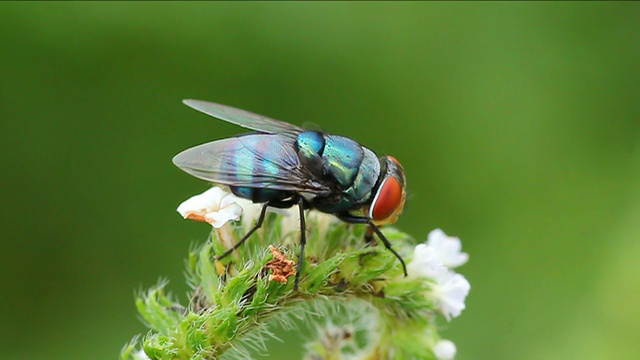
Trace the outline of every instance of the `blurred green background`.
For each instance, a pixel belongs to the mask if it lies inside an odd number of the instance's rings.
[[[422,242],[433,227],[461,237],[471,262],[459,269],[473,284],[463,316],[443,325],[442,335],[456,343],[460,359],[640,359],[640,157],[640,3],[109,3],[0,3],[0,191],[2,200],[0,270],[0,359],[113,359],[133,335],[146,332],[133,306],[134,291],[154,285],[160,276],[171,279],[170,289],[184,301],[187,289],[182,268],[191,243],[205,240],[210,226],[182,220],[174,209],[186,198],[207,188],[206,184],[183,173],[171,164],[172,155],[190,146],[242,132],[241,128],[203,116],[181,104],[182,98],[198,98],[228,104],[298,124],[311,121],[330,131],[353,137],[378,152],[394,154],[406,168],[410,197],[397,226]],[[294,359],[286,348],[300,349],[300,339],[274,345],[272,354]]]

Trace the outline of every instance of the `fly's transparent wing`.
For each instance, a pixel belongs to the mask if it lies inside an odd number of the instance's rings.
[[[304,130],[297,126],[243,110],[220,104],[199,100],[183,100],[183,103],[192,108],[206,114],[231,123],[250,129],[269,134],[284,133],[298,133]]]
[[[184,171],[200,179],[215,183],[236,186],[263,188],[299,192],[307,192],[317,194],[328,194],[330,189],[317,180],[301,163],[294,147],[292,139],[282,134],[250,134],[242,136],[224,139],[200,145],[186,150],[173,157],[173,163]]]

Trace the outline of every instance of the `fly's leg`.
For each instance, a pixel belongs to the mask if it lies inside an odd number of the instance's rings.
[[[298,289],[299,280],[302,267],[302,263],[304,260],[304,251],[306,244],[306,229],[304,213],[305,205],[304,199],[301,197],[297,199],[291,199],[283,201],[270,201],[265,203],[262,208],[255,226],[250,229],[233,247],[227,250],[221,255],[216,257],[216,260],[220,260],[227,256],[237,249],[256,231],[261,227],[266,216],[266,211],[268,207],[283,208],[289,208],[295,204],[299,205],[300,216],[301,238],[300,240],[301,246],[294,286],[294,290]]]
[[[294,285],[294,290],[298,289],[299,280],[302,269],[302,265],[304,260],[304,252],[306,244],[306,228],[304,212],[304,200],[301,196],[298,201],[300,221],[300,229],[301,233],[300,242],[300,251]]]
[[[374,230],[370,227],[368,225],[365,233],[364,238],[366,242],[367,246],[371,246],[376,245],[377,242],[375,240],[373,234],[374,236]]]
[[[379,228],[375,225],[371,219],[368,219],[368,224],[378,236],[382,241],[386,248],[394,254],[401,263],[405,278],[407,275],[406,265],[405,263],[401,256],[394,250],[389,242],[386,238],[382,233]]]
[[[241,240],[236,243],[233,247],[227,250],[222,254],[215,259],[220,260],[227,256],[242,245],[253,233],[261,227],[265,218],[267,207],[270,206],[268,202],[263,205],[260,214],[255,226],[246,234],[245,234]]]
[[[361,217],[355,216],[348,214],[338,214],[337,217],[343,221],[349,223],[368,224],[367,234],[365,234],[365,239],[368,243],[373,238],[372,234],[367,236],[371,230],[380,238],[384,245],[386,249],[393,253],[400,262],[402,266],[405,277],[407,276],[406,264],[402,258],[392,247],[390,243],[387,238],[383,235],[378,226],[373,223],[372,219],[365,217]]]

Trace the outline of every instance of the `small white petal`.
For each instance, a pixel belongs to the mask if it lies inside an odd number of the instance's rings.
[[[438,360],[450,360],[454,359],[457,351],[455,344],[449,340],[442,339],[437,342],[433,350],[434,354]]]
[[[144,351],[142,349],[132,354],[133,355],[133,359],[138,360],[150,360],[150,359]]]
[[[222,227],[226,222],[231,221],[238,221],[244,209],[239,205],[235,203],[231,203],[224,208],[218,211],[205,214],[206,221],[216,228]]]
[[[219,208],[224,208],[230,205],[231,204],[238,204],[238,202],[240,198],[237,197],[231,193],[227,193],[220,199],[219,204]]]
[[[219,228],[227,222],[231,220],[238,220],[244,208],[237,204],[238,198],[232,194],[225,191],[219,187],[213,187],[200,194],[192,197],[182,203],[176,210],[185,218],[201,221],[205,221],[213,225],[214,227]]]
[[[467,253],[460,252],[462,247],[460,239],[456,237],[447,236],[441,229],[435,229],[428,234],[428,239],[426,244],[434,251],[442,263],[449,268],[455,268],[467,262],[469,257]]]
[[[247,231],[256,224],[256,222],[259,216],[260,212],[262,208],[262,204],[256,204],[249,200],[242,198],[236,198],[236,203],[243,208],[242,218],[242,222],[243,228]]]
[[[462,275],[449,271],[444,274],[436,277],[437,284],[433,286],[432,293],[436,305],[448,321],[460,315],[460,314],[465,307],[465,300],[470,290],[470,284],[466,278]]]
[[[281,231],[283,236],[294,234],[298,234],[300,231],[300,221],[299,208],[296,204],[290,208],[285,210],[288,210],[284,215],[281,220]],[[293,241],[297,241],[297,237],[296,235],[291,239],[296,239]]]
[[[424,277],[435,278],[447,272],[447,268],[442,264],[434,251],[430,247],[425,244],[419,244],[414,249],[414,254],[412,259],[407,266],[407,272],[410,277]]]
[[[206,213],[211,208],[216,208],[218,207],[223,196],[222,189],[217,187],[213,187],[209,189],[201,194],[193,196],[188,199],[179,205],[177,210],[182,216],[186,218],[190,213]]]

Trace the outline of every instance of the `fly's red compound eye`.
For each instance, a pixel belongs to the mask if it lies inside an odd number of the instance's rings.
[[[403,203],[404,194],[403,193],[403,189],[398,180],[394,177],[389,176],[381,185],[371,206],[371,213],[370,215],[374,220],[379,221],[389,218]]]

